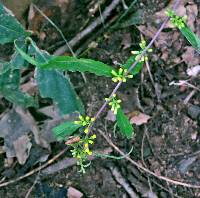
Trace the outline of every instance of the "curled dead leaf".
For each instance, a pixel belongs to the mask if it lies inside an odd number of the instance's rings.
[[[71,145],[72,144],[80,141],[80,137],[78,136],[74,137],[69,137],[67,141],[64,143],[67,145]]]
[[[14,147],[17,159],[18,159],[19,164],[24,165],[26,161],[29,156],[29,153],[32,146],[32,143],[31,143],[29,138],[28,135],[23,135],[13,142]]]
[[[196,77],[200,72],[200,65],[198,65],[191,68],[189,68],[187,69],[187,73],[189,76]]]
[[[195,50],[192,46],[189,46],[185,47],[186,51],[182,54],[182,59],[189,67],[197,65],[200,63],[199,55],[198,55]]]
[[[133,111],[135,112],[131,112],[131,116],[130,123],[133,124],[137,125],[137,126],[147,123],[148,121],[151,117],[145,114],[138,111]]]
[[[79,198],[83,197],[83,194],[78,190],[72,187],[69,187],[67,197],[70,198]]]

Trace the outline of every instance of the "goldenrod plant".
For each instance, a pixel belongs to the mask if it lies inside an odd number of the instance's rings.
[[[0,61],[0,89],[1,95],[11,102],[24,107],[38,107],[38,103],[37,98],[29,95],[20,91],[20,71],[25,68],[29,67],[30,65],[35,66],[35,80],[38,86],[40,97],[45,98],[50,98],[57,107],[62,115],[68,115],[77,111],[80,116],[78,120],[64,122],[52,129],[53,133],[58,141],[65,141],[67,145],[72,147],[71,152],[73,157],[77,159],[77,163],[80,167],[81,172],[85,173],[85,168],[89,166],[90,162],[89,158],[93,153],[93,145],[96,138],[96,132],[91,129],[107,105],[116,116],[116,121],[122,135],[131,139],[134,135],[134,129],[129,120],[122,110],[123,102],[117,96],[117,92],[122,83],[126,83],[129,80],[134,80],[134,76],[138,74],[141,70],[145,60],[148,60],[148,53],[153,51],[150,47],[159,35],[167,21],[164,22],[148,45],[144,39],[139,43],[140,51],[133,50],[125,64],[122,64],[119,69],[99,61],[85,58],[79,58],[72,56],[54,56],[43,50],[39,49],[31,37],[31,33],[25,30],[19,22],[15,18],[7,8],[0,4],[0,44],[14,43],[15,47],[15,51],[9,62]],[[116,83],[112,93],[107,97],[97,113],[92,112],[93,116],[88,116],[81,100],[76,93],[68,76],[63,74],[64,71],[79,72],[88,72],[99,76],[103,76],[108,78]],[[200,40],[189,28],[186,23],[186,16],[180,17],[172,11],[168,9],[167,14],[174,26],[178,28],[196,50],[200,51]],[[73,141],[69,138],[73,136]]]

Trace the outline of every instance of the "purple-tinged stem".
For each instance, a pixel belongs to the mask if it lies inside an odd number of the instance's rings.
[[[127,74],[137,65],[141,58],[153,44],[158,37],[162,30],[163,30],[169,19],[169,17],[166,17],[164,21],[154,36],[150,42],[142,52],[136,61],[132,64],[130,68],[128,69]],[[98,111],[95,116],[95,121],[98,118],[105,108],[108,103],[108,101],[105,101],[104,103]],[[123,82],[119,82],[115,87],[111,94],[110,94],[109,98],[111,98],[117,91],[120,87],[122,83]],[[172,9],[175,10],[178,6],[180,2],[180,0],[177,0],[174,5]],[[93,125],[91,125],[90,130],[92,126]]]

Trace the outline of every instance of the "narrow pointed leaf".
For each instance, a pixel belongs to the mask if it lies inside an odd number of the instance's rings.
[[[77,71],[82,72],[86,72],[93,73],[99,76],[101,76],[112,77],[111,70],[112,72],[113,68],[101,62],[89,59],[80,58],[80,59],[74,57],[68,56],[60,56],[56,57],[53,57],[48,63],[40,65],[41,68],[48,69],[56,69],[68,71],[73,71],[73,72]]]
[[[74,124],[74,122],[72,121],[68,121],[66,122],[65,122],[52,129],[53,131],[53,133],[56,138],[56,139],[60,140],[64,140],[69,136],[73,134],[77,129],[81,127],[81,125]]]
[[[81,58],[79,59],[75,57],[67,56],[61,56],[51,57],[49,56],[48,60],[45,61],[40,59],[38,60],[35,59],[21,49],[15,42],[15,46],[17,50],[25,60],[33,65],[34,65],[41,68],[42,69],[47,69],[51,70],[56,69],[65,71],[69,71],[76,72],[74,71],[82,72],[86,72],[93,73],[99,76],[113,77],[112,76],[111,72],[115,69],[110,66],[99,61],[95,61],[95,60]],[[31,40],[30,37],[29,40]]]
[[[194,48],[200,52],[200,38],[198,38],[198,36],[187,26],[184,27],[180,29],[181,32],[190,43]]]
[[[130,123],[127,117],[124,113],[122,109],[120,109],[122,108],[118,109],[116,118],[117,120],[117,124],[120,129],[121,133],[128,138],[131,138],[133,136],[134,130],[133,126]]]

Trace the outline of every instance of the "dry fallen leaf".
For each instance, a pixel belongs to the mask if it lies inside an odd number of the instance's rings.
[[[189,68],[187,69],[187,73],[189,76],[196,77],[200,72],[200,65],[198,65],[191,68]]]
[[[145,114],[138,111],[135,111],[131,113],[132,115],[130,121],[131,124],[134,124],[138,126],[144,124],[148,122],[148,121],[151,117]]]
[[[56,106],[52,105],[50,106],[48,106],[38,109],[39,112],[44,114],[45,115],[54,119],[59,119],[61,117],[58,110]]]
[[[198,11],[197,4],[190,4],[186,7],[187,17],[187,25],[193,30],[191,31],[195,31],[196,26],[195,23],[196,17],[197,19]]]
[[[32,80],[31,80],[26,83],[21,85],[20,88],[22,91],[23,92],[30,94],[32,96],[36,95],[37,91],[37,83]]]
[[[182,59],[189,67],[197,65],[200,63],[199,55],[198,55],[193,47],[189,46],[185,47],[186,51],[182,54]]]
[[[29,137],[27,135],[23,135],[13,142],[14,147],[17,159],[18,159],[19,164],[24,165],[26,161],[29,156],[29,153],[32,146],[32,142],[31,144]]]
[[[169,36],[169,33],[163,32],[161,32],[158,38],[155,42],[155,46],[162,49],[165,48],[166,48],[167,45],[168,47],[171,42],[171,38],[168,38],[172,36]],[[145,37],[149,38],[153,38],[156,32],[157,32],[157,28],[152,26],[153,25],[147,24],[147,26],[143,25],[138,26],[138,28],[142,33],[143,35],[144,33]]]
[[[6,153],[6,156],[9,158],[15,157],[20,158],[20,163],[24,163],[24,159],[28,157],[26,156],[22,157],[22,152],[26,149],[23,147],[28,145],[19,144],[17,141],[23,141],[18,138],[25,136],[29,133],[32,132],[34,135],[35,142],[45,148],[49,148],[49,145],[41,136],[37,126],[34,120],[28,111],[25,111],[19,107],[16,108],[11,110],[3,116],[0,122],[0,137],[4,138],[4,149]],[[24,140],[29,146],[25,148],[30,149],[30,145],[28,140]]]
[[[106,118],[104,119],[114,122],[116,119],[116,115],[112,112],[114,111],[109,110],[107,113]]]
[[[13,109],[14,110],[10,110],[7,114],[6,113],[3,117],[0,122],[0,137],[3,137],[4,139],[4,149],[6,152],[7,157],[15,157],[16,155],[15,150],[13,144],[13,142],[19,138],[20,137],[30,132],[30,128],[29,123],[28,123]]]
[[[122,43],[121,44],[123,45],[123,49],[125,49],[130,48],[130,47],[132,43],[131,34],[129,33],[125,33],[123,36]]]
[[[76,189],[72,187],[69,187],[67,195],[68,198],[79,198],[83,197],[83,194],[79,191]]]
[[[46,120],[42,126],[41,135],[48,143],[56,142],[56,139],[52,132],[52,129],[57,126],[63,122],[67,121],[76,120],[77,116],[78,118],[78,113],[73,113],[69,115],[62,116],[60,115],[58,110],[56,106],[50,105],[52,106],[49,106],[42,108],[38,110],[40,112],[53,119],[47,120]]]

